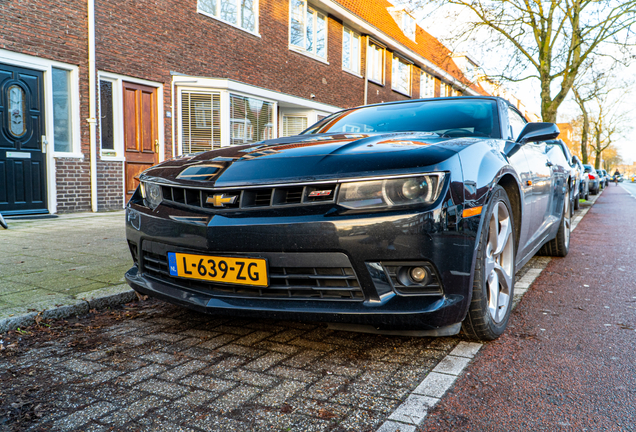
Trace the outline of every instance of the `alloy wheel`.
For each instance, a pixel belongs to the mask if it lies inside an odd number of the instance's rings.
[[[485,267],[485,272],[488,289],[488,311],[494,323],[500,323],[505,317],[511,297],[511,289],[513,285],[514,253],[513,249],[512,226],[508,209],[503,202],[499,201],[494,207],[490,217],[488,241],[486,248]]]

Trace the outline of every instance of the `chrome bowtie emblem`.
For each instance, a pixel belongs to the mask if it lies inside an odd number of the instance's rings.
[[[208,196],[206,202],[206,203],[211,204],[215,207],[225,207],[226,204],[234,204],[239,196],[227,196],[224,194],[216,194],[218,195]]]

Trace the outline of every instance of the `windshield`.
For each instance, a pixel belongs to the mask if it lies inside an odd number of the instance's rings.
[[[322,120],[302,133],[305,134],[330,133],[336,132],[345,133],[397,132],[406,131],[433,132],[448,137],[459,137],[467,136],[500,138],[496,101],[476,98],[458,98],[452,99],[430,100],[371,106],[356,108],[336,113]]]

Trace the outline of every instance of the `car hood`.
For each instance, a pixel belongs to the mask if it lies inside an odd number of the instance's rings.
[[[251,145],[227,147],[216,150],[189,155],[164,162],[145,171],[141,176],[141,180],[158,180],[165,183],[189,184],[201,186],[203,181],[207,187],[230,187],[245,185],[318,181],[336,178],[353,178],[381,174],[397,174],[420,171],[424,167],[433,168],[454,155],[463,148],[483,139],[479,138],[466,138],[446,139],[434,134],[419,132],[372,134],[343,133],[295,136],[260,142]]]

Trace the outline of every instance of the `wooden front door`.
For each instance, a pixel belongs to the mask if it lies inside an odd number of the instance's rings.
[[[42,137],[44,129],[43,72],[8,65],[0,64],[0,212],[6,215],[48,213],[46,186],[46,159],[42,149]]]
[[[127,82],[123,82],[124,135],[126,160],[125,167],[126,202],[130,199],[139,182],[138,175],[145,170],[158,162],[158,154],[159,148],[158,135],[157,88]]]

